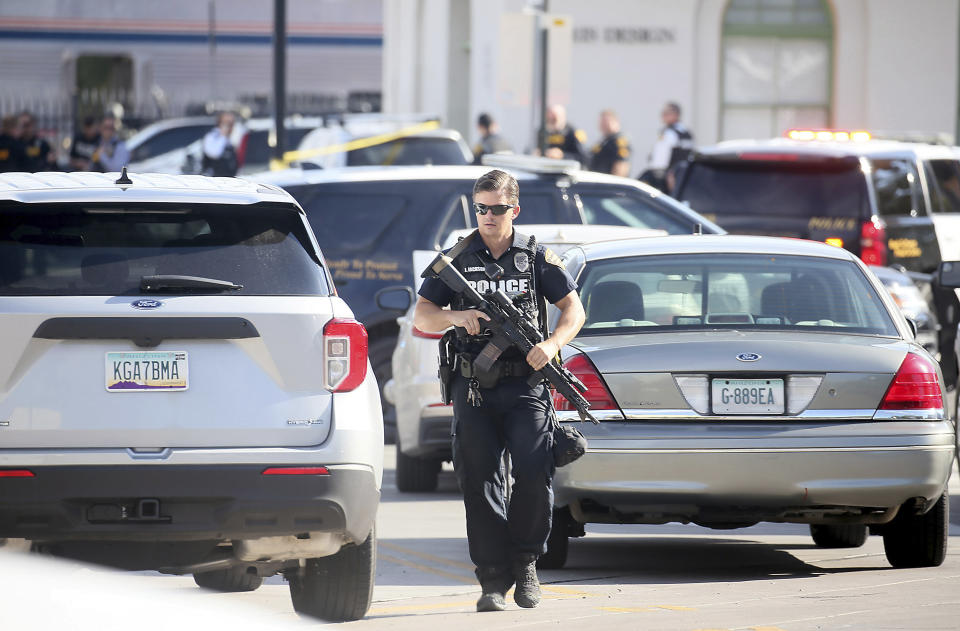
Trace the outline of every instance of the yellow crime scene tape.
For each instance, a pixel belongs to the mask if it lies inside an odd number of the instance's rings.
[[[284,152],[282,160],[272,159],[270,165],[271,170],[288,168],[290,163],[308,159],[316,156],[347,152],[353,150],[361,149],[383,144],[427,131],[436,129],[440,126],[438,121],[428,121],[392,132],[355,140],[344,143],[306,150],[296,150]]]

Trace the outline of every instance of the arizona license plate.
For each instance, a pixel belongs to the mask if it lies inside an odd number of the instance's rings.
[[[153,391],[179,391],[188,389],[188,366],[187,351],[144,351],[142,352],[107,352],[105,362],[106,390],[112,392]]]
[[[783,414],[785,409],[784,396],[784,379],[712,379],[712,410],[714,414]]]

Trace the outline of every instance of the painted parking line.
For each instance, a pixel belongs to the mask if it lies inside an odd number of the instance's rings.
[[[467,570],[472,572],[475,567],[471,564],[457,561],[412,549],[392,543],[388,541],[378,540],[378,546],[409,556],[413,556],[436,563]]]
[[[459,574],[455,574],[438,568],[417,563],[403,559],[394,556],[380,553],[379,557],[387,562],[407,567],[446,578],[460,583],[472,585],[476,584],[476,580]]]
[[[634,608],[628,607],[600,607],[601,611],[616,613],[635,613],[650,612],[659,610],[678,611],[696,611],[696,609],[690,607],[671,605],[649,605],[651,606]]]

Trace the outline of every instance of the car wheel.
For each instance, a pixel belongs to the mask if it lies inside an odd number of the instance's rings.
[[[368,350],[368,354],[373,372],[378,384],[383,418],[385,443],[390,444],[396,442],[396,411],[394,405],[388,402],[384,395],[383,388],[392,377],[392,357],[397,341],[395,337],[385,337],[371,342]]]
[[[886,556],[891,565],[898,568],[923,567],[932,567],[941,565],[945,558],[949,523],[949,499],[946,491],[931,509],[923,515],[901,513],[889,524],[884,529],[883,537]]]
[[[433,458],[420,458],[402,453],[401,446],[397,443],[396,484],[399,491],[404,492],[430,492],[435,491],[438,485],[439,473],[442,467],[442,460]]]
[[[376,531],[372,531],[362,544],[350,544],[343,546],[339,552],[327,557],[308,559],[301,572],[293,571],[287,575],[293,608],[300,614],[335,622],[358,620],[365,615],[372,601],[376,563]]]
[[[564,509],[554,509],[553,513],[552,528],[547,543],[547,552],[537,559],[537,567],[541,569],[562,569],[566,563],[569,545],[569,534],[571,517],[568,510]]]
[[[217,570],[193,574],[195,582],[200,587],[221,592],[248,592],[253,591],[260,587],[263,579],[255,572],[247,572],[247,566],[235,566],[222,570]]]
[[[814,543],[820,548],[854,548],[862,546],[866,541],[868,533],[867,525],[861,524],[824,525],[810,524],[810,530]]]

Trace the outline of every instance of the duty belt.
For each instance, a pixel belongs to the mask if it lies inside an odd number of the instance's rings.
[[[499,377],[524,377],[529,376],[532,372],[531,366],[523,359],[518,361],[499,361],[494,365]],[[458,369],[458,373],[464,377],[470,379],[478,376],[474,370],[471,358],[461,355]]]

